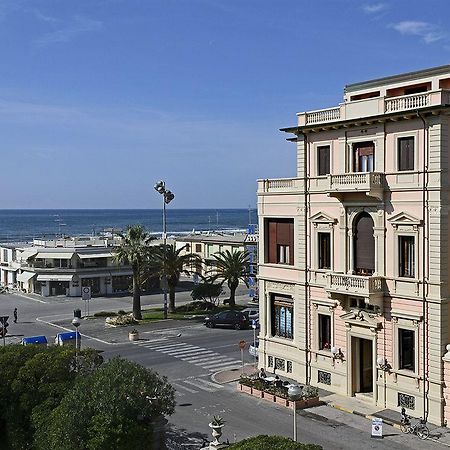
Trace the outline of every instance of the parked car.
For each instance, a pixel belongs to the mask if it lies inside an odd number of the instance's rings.
[[[251,324],[254,319],[256,322],[256,326],[259,327],[259,308],[257,307],[248,307],[250,308],[243,309],[242,312],[248,316],[250,324]]]
[[[249,354],[254,357],[258,358],[258,355],[259,341],[256,341],[255,345],[253,345],[253,343],[249,345]]]
[[[212,328],[216,326],[229,326],[234,328],[238,330],[248,328],[250,323],[249,319],[247,315],[239,311],[230,310],[226,310],[206,317],[204,323],[207,327]]]

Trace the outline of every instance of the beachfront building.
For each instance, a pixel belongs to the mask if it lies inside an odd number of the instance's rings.
[[[24,292],[38,294],[45,297],[59,295],[73,297],[81,296],[81,287],[90,286],[92,295],[108,295],[116,293],[127,292],[130,285],[132,272],[130,267],[117,264],[113,258],[113,249],[119,242],[117,238],[88,237],[82,237],[51,239],[36,239],[31,243],[0,244],[0,279],[3,285],[16,288]]]
[[[450,118],[450,65],[345,86],[343,104],[322,110],[298,113],[298,125],[283,129],[296,144],[297,156],[296,177],[258,180],[260,327],[260,365],[267,369],[348,397],[354,396],[382,409],[399,409],[404,406],[411,415],[426,417],[432,423],[445,425],[450,418],[450,352],[446,355],[446,346],[449,342],[449,193],[448,182]]]

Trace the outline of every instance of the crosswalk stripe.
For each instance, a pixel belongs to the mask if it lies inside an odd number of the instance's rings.
[[[157,338],[155,339],[147,340],[143,341],[148,344],[156,343],[157,342],[159,343],[163,341],[167,341],[169,339],[165,338]],[[139,341],[132,341],[136,344],[139,344]]]
[[[181,360],[190,362],[194,362],[211,360],[212,357],[219,356],[219,354],[209,351],[205,352],[202,352],[202,355],[200,356],[188,356],[184,358],[180,358]]]
[[[210,366],[217,365],[225,362],[229,364],[234,361],[233,358],[225,357],[220,357],[218,358],[214,358],[210,360],[210,361],[206,363],[202,363],[202,367],[207,368]]]
[[[231,370],[236,369],[241,367],[241,363],[238,364],[240,365],[236,364],[233,365],[222,367],[217,368],[222,371],[229,370]],[[214,371],[217,369],[213,367],[208,369],[210,371]]]
[[[194,365],[199,365],[204,368],[208,369],[213,368],[218,368],[222,366],[229,365],[234,362],[231,360],[225,362],[213,364],[207,364],[205,365],[204,363],[196,364]],[[235,361],[236,364],[241,364],[241,362],[237,361]]]
[[[211,392],[215,392],[216,390],[217,389],[213,388],[203,385],[199,384],[198,380],[185,380],[185,382],[183,382],[193,386],[206,391]]]
[[[189,347],[189,348],[184,349],[180,349],[168,352],[163,352],[172,355],[182,354],[195,353],[200,353],[198,352],[202,349]]]
[[[176,347],[185,346],[189,344],[182,343],[178,343],[176,344],[170,344],[161,346],[161,345],[156,346],[152,347],[154,350],[158,351],[166,349],[174,348]]]
[[[171,383],[177,388],[178,388],[188,391],[186,392],[194,393],[198,393],[198,391],[187,387],[182,385],[178,383]]]

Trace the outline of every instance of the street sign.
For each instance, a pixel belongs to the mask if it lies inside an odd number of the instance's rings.
[[[91,287],[84,286],[83,288],[82,286],[82,300],[83,300],[87,301],[91,299]]]
[[[255,329],[257,328],[256,320],[254,318],[252,321],[252,328]]]
[[[372,421],[372,430],[371,437],[374,438],[383,438],[383,433],[382,429],[383,425],[383,419],[379,418],[373,418]]]
[[[246,346],[246,342],[245,340],[241,340],[239,343],[239,348],[242,350],[244,350]]]
[[[7,321],[9,317],[10,316],[0,316],[0,324],[4,325],[6,324],[7,326]]]

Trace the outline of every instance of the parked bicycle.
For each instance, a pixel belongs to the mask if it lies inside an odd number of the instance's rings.
[[[411,417],[406,414],[405,408],[402,408],[401,413],[401,421],[400,428],[403,433],[416,434],[419,438],[424,440],[428,438],[430,433],[425,420],[421,418],[419,420],[414,426],[411,422]]]

